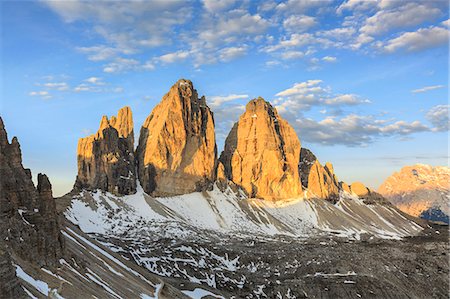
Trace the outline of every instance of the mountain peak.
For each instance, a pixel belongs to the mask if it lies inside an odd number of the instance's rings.
[[[230,181],[239,186],[251,197],[277,200],[297,197],[302,194],[302,190],[298,170],[299,157],[301,144],[293,128],[283,119],[279,116],[276,110],[270,103],[260,97],[250,101],[246,106],[246,110],[240,117],[238,122],[234,125],[225,142],[225,147],[220,159],[224,166],[226,175]]]
[[[144,123],[141,129],[138,147],[136,151],[137,155],[139,179],[145,191],[156,196],[177,195],[202,190],[211,186],[215,176],[215,167],[217,163],[217,152],[215,138],[213,114],[207,105],[204,97],[199,98],[190,80],[179,79],[163,97],[161,101],[153,110]]]
[[[136,189],[134,151],[134,139],[132,113],[130,107],[124,107],[119,110],[117,117],[113,115],[109,120],[107,116],[103,116],[101,120],[99,129],[96,134],[83,138],[79,139],[77,152],[78,160],[78,173],[74,188],[79,189],[85,188],[90,190],[99,189],[118,194],[127,194],[134,193]]]
[[[377,191],[391,201],[395,206],[406,213],[415,216],[420,216],[423,214],[431,214],[426,211],[433,210],[439,210],[448,217],[450,210],[448,203],[448,198],[450,198],[450,168],[443,166],[434,166],[423,164],[417,164],[403,167],[400,171],[396,172],[386,179],[381,185]]]

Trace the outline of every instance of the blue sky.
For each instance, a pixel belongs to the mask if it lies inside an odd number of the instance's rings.
[[[47,173],[53,183],[55,196],[71,190],[76,174],[76,147],[78,138],[96,132],[102,115],[114,115],[120,107],[127,105],[133,109],[136,139],[142,123],[161,98],[179,78],[191,79],[199,94],[207,96],[207,103],[215,113],[216,129],[219,151],[233,122],[237,120],[247,100],[260,96],[271,102],[296,130],[303,146],[313,150],[321,162],[332,161],[339,179],[349,182],[360,180],[375,189],[389,175],[403,166],[418,163],[444,165],[448,164],[448,74],[449,10],[447,1],[240,1],[226,0],[205,2],[163,1],[104,2],[100,1],[1,1],[1,8],[1,92],[0,111],[10,137],[18,135],[25,164],[36,176],[38,172]]]

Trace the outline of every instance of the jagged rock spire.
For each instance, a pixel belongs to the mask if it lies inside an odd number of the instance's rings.
[[[217,160],[217,152],[215,138],[213,114],[207,105],[204,97],[199,98],[190,80],[181,79],[172,86],[146,120],[141,129],[138,148],[136,152],[139,178],[143,188],[148,193],[157,196],[177,195],[202,190],[211,186],[214,180]]]
[[[134,138],[132,113],[130,107],[124,107],[119,110],[117,117],[113,116],[109,120],[107,116],[102,116],[99,129],[97,133],[79,140],[77,153],[78,159],[78,173],[76,182],[74,188],[75,190],[88,189],[90,190],[99,189],[121,195],[136,193],[136,187],[135,163],[134,154]]]
[[[283,119],[279,116],[276,109],[262,98],[258,98],[250,101],[246,106],[246,110],[237,123],[235,123],[226,140],[224,150],[221,155],[220,160],[224,167],[226,177],[240,187],[251,197],[255,197],[267,199],[281,199],[298,197],[302,192],[298,169],[301,145],[299,140],[293,128]]]
[[[33,185],[30,170],[23,167],[20,146],[18,140],[15,136],[9,144],[7,134],[0,117],[0,239],[7,243],[8,250],[12,251],[14,255],[28,261],[34,262],[39,266],[49,265],[56,266],[64,250],[64,242],[60,232],[55,202],[52,195],[51,185],[46,175],[38,174],[38,188]]]
[[[335,203],[339,198],[339,192],[341,188],[336,176],[335,177],[333,165],[328,161],[325,166],[322,166],[314,154],[309,150],[305,148],[302,148],[300,156],[299,171],[303,187],[309,191],[311,195],[320,198],[329,200]]]

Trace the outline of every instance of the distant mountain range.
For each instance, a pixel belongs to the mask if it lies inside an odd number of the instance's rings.
[[[450,207],[450,168],[443,166],[434,167],[422,164],[415,164],[417,165],[403,167],[400,171],[395,173],[385,180],[378,190],[380,194],[387,198],[397,207],[404,212],[417,217],[439,222],[449,223]]]

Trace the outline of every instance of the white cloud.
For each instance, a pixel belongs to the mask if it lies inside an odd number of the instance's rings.
[[[332,63],[337,61],[337,58],[333,56],[326,56],[322,58],[323,61]]]
[[[281,64],[281,62],[276,60],[268,60],[270,61],[266,61],[265,64],[266,66],[271,67],[277,66]]]
[[[236,100],[247,99],[249,96],[245,94],[229,94],[231,95],[223,96],[212,96],[207,98],[208,100],[208,105],[211,107],[218,107],[227,102],[235,101]]]
[[[318,143],[324,145],[334,145],[339,144],[349,146],[365,146],[373,142],[382,137],[405,136],[419,132],[429,131],[429,128],[418,121],[410,122],[399,121],[392,123],[388,123],[388,121],[377,119],[372,116],[350,114],[341,118],[331,117],[327,117],[319,121],[304,117],[303,116],[296,119],[294,126],[298,131],[302,133],[302,140],[312,143]]]
[[[323,88],[318,86],[323,81],[321,80],[307,80],[309,81],[299,83],[295,83],[293,87],[289,88],[278,93],[275,95],[280,97],[287,96],[300,95],[298,94],[304,95],[302,94],[317,93],[322,93],[326,91]]]
[[[413,93],[421,93],[432,90],[444,88],[446,86],[442,85],[436,85],[432,86],[428,86],[421,88],[410,91]]]
[[[340,5],[336,10],[338,14],[340,14],[347,10],[360,11],[364,11],[372,8],[376,6],[378,1],[379,0],[348,0]]]
[[[356,32],[355,28],[351,27],[339,27],[333,29],[321,31],[317,32],[317,35],[332,39],[341,41],[344,40],[351,38]]]
[[[446,20],[440,23],[442,24],[442,25],[446,27],[450,27],[450,19]]]
[[[84,80],[84,81],[92,84],[99,85],[103,85],[105,84],[102,79],[103,78],[97,77],[90,77]]]
[[[102,63],[103,71],[109,73],[119,73],[129,71],[153,70],[160,63],[168,64],[184,60],[198,68],[202,65],[231,61],[255,50],[271,55],[272,59],[268,64],[274,65],[273,61],[303,58],[308,65],[308,53],[324,49],[345,49],[365,51],[386,47],[385,52],[392,52],[401,47],[395,44],[399,40],[392,39],[385,42],[380,42],[393,36],[383,36],[384,33],[395,34],[394,30],[406,28],[434,20],[443,13],[440,8],[444,6],[431,1],[389,1],[349,0],[337,6],[334,1],[289,0],[283,1],[266,1],[262,4],[251,5],[251,1],[221,0],[203,0],[202,5],[183,0],[122,1],[60,1],[42,0],[45,4],[65,21],[71,23],[82,22],[85,33],[96,43],[78,45],[77,51],[86,55],[89,60]],[[343,21],[324,22],[320,29],[314,31],[316,25],[321,25],[332,13],[334,19],[336,9],[338,13],[346,12]],[[320,67],[319,63],[309,60],[309,69],[316,69]],[[145,52],[158,47],[160,57]],[[443,22],[438,26],[448,26],[448,20]],[[143,61],[141,57],[151,57],[149,61]],[[322,62],[333,62],[324,57]]]
[[[299,32],[306,31],[317,24],[316,20],[314,17],[305,15],[292,15],[283,21],[283,26],[286,30],[291,31]]]
[[[450,112],[449,105],[438,105],[433,107],[426,113],[426,117],[428,121],[433,124],[433,131],[448,131],[450,127]]]
[[[334,106],[339,105],[357,105],[365,103],[371,103],[369,102],[371,101],[362,99],[358,96],[353,94],[342,94],[344,95],[339,95],[335,97],[324,100],[325,104]]]
[[[235,59],[244,55],[247,53],[247,46],[242,46],[240,47],[232,47],[224,48],[219,51],[219,56],[221,61],[229,61]]]
[[[297,14],[304,13],[309,10],[314,8],[325,7],[329,6],[333,1],[334,0],[323,0],[319,1],[303,0],[288,0],[288,1],[280,3],[276,6],[276,10],[280,12],[296,13]]]
[[[49,89],[53,90],[64,91],[69,89],[69,85],[65,82],[49,82],[42,84],[38,84],[39,86],[43,86]]]
[[[296,34],[292,34],[287,38],[280,40],[278,44],[268,46],[263,49],[264,51],[269,53],[282,49],[289,49],[289,48],[305,46],[305,45],[310,44],[313,39],[312,35],[308,33],[299,34],[295,33]]]
[[[175,52],[166,54],[163,55],[158,58],[161,62],[166,63],[172,63],[184,60],[188,58],[189,56],[189,52],[185,51],[179,51]]]
[[[135,59],[118,57],[114,59],[114,61],[109,63],[104,66],[103,71],[106,73],[119,73],[131,70],[136,70],[140,68],[140,63],[139,61]]]
[[[88,59],[92,61],[103,61],[107,60],[112,59],[120,54],[132,54],[132,51],[129,51],[121,49],[106,46],[102,45],[98,45],[100,46],[82,47],[77,47],[76,49],[80,52],[88,55]]]
[[[277,99],[274,102],[277,109],[281,112],[291,114],[295,114],[299,111],[305,111],[309,110],[314,106],[318,107],[321,106],[327,106],[335,112],[343,106],[352,106],[370,103],[370,101],[353,94],[336,94],[332,93],[331,88],[323,86],[323,82],[320,80],[309,80],[304,82],[296,83],[291,87],[276,94]]]
[[[222,16],[218,18],[216,17],[205,21],[198,31],[198,37],[194,37],[204,43],[206,47],[213,47],[225,43],[235,42],[241,37],[255,36],[265,32],[269,25],[269,22],[258,14],[252,15],[248,13],[240,14],[233,12],[229,13],[226,13]]]
[[[206,10],[212,13],[218,13],[225,10],[226,9],[228,9],[236,3],[236,0],[203,0],[203,4]]]
[[[67,22],[83,21],[92,24],[93,29],[101,36],[105,38],[108,43],[113,44],[115,49],[123,49],[134,50],[142,46],[152,47],[161,45],[170,42],[170,34],[175,26],[188,22],[191,18],[192,4],[179,0],[166,1],[162,0],[124,2],[120,1],[88,1],[75,0],[71,1],[43,1],[46,5],[59,15]]]
[[[282,52],[280,55],[281,58],[285,60],[296,59],[303,58],[305,55],[305,53],[300,51],[285,51],[287,52]]]
[[[422,50],[448,44],[449,40],[449,30],[441,27],[436,27],[432,26],[427,28],[421,28],[414,32],[408,32],[404,33],[398,37],[387,41],[384,45],[383,48],[386,52],[391,53],[402,49],[410,52]]]
[[[427,5],[411,2],[392,10],[381,10],[371,17],[366,20],[365,25],[360,28],[361,33],[371,36],[383,34],[397,28],[406,28],[420,24],[428,20],[432,20],[441,14],[441,10]]]
[[[28,94],[31,96],[40,96],[42,97],[49,96],[49,92],[47,91],[33,91]]]

